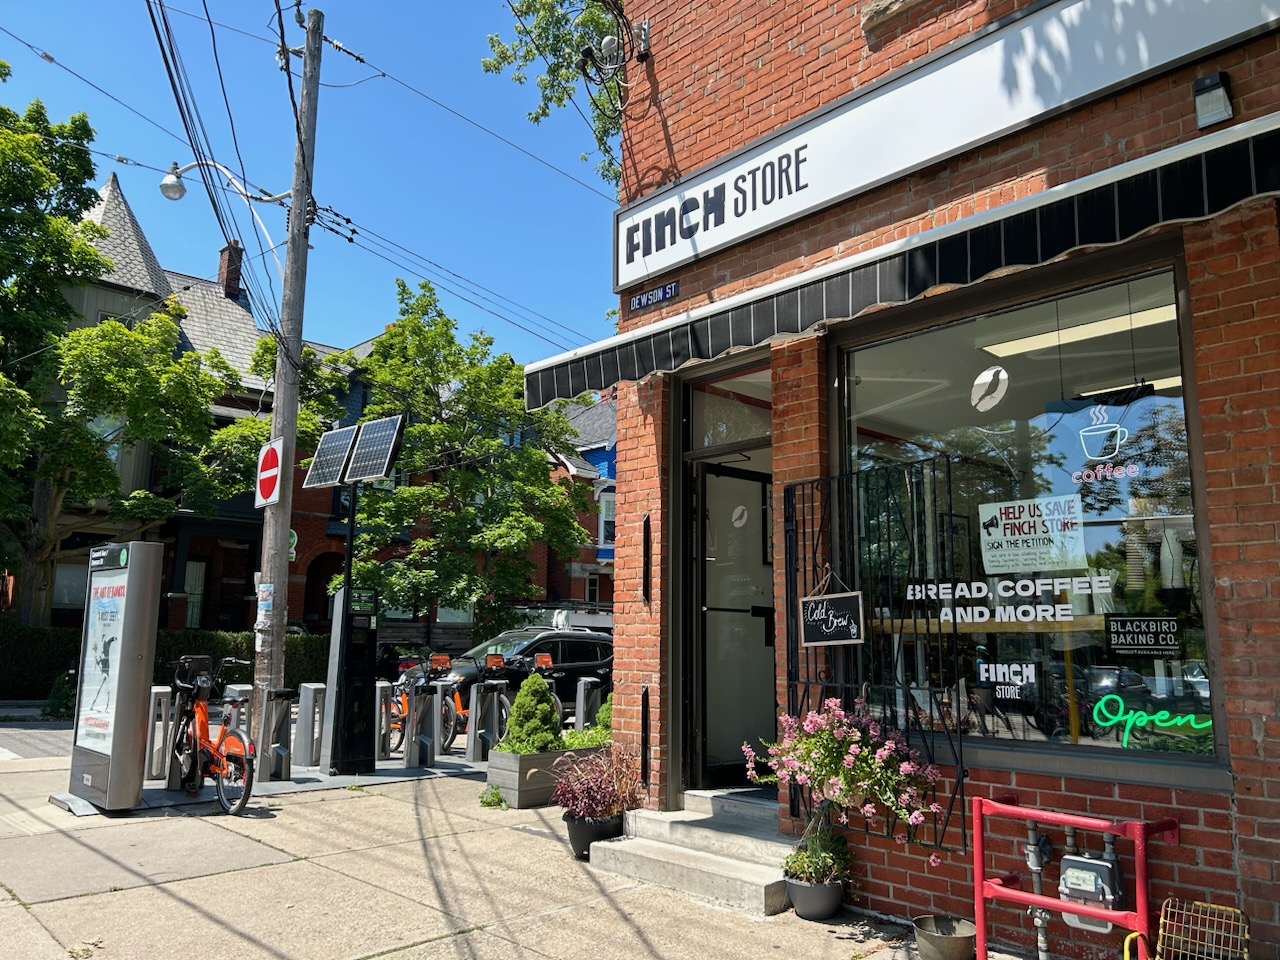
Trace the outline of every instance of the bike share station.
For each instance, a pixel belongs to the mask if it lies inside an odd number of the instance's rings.
[[[300,765],[314,766],[334,777],[374,773],[378,762],[391,759],[389,719],[391,712],[392,685],[377,678],[378,611],[376,591],[352,587],[351,572],[359,483],[387,479],[402,437],[403,417],[395,416],[332,430],[322,435],[303,484],[303,488],[349,487],[349,507],[344,585],[336,595],[326,686],[305,683],[300,692],[295,748]],[[445,742],[441,711],[434,708],[438,700],[452,695],[452,683],[440,681],[408,687],[402,768],[438,767],[437,745]],[[472,714],[493,720],[469,725],[468,743],[474,735],[478,746],[467,751],[466,761],[485,758],[497,727],[497,696],[492,697],[492,707]]]
[[[50,796],[50,802],[80,817],[104,810],[125,810],[141,805],[144,776],[147,771],[149,732],[155,725],[148,694],[153,676],[164,546],[159,543],[136,541],[97,546],[90,551],[88,584],[79,665],[69,792]]]

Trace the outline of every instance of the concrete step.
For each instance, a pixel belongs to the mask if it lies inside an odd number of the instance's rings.
[[[597,868],[722,902],[757,914],[770,915],[782,912],[789,906],[780,860],[773,866],[751,863],[656,840],[639,837],[624,837],[619,839],[593,843],[590,852],[591,864]]]
[[[776,797],[757,788],[743,788],[722,790],[690,790],[683,793],[685,810],[715,817],[722,820],[748,824],[756,828],[777,831],[779,806]]]
[[[795,840],[778,833],[776,817],[766,824],[753,820],[738,820],[687,810],[668,812],[637,810],[626,813],[626,835],[666,843],[742,861],[769,866],[779,866],[791,850]]]

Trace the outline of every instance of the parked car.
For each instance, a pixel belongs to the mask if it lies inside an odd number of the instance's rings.
[[[606,634],[576,630],[549,630],[534,628],[507,631],[453,658],[453,668],[447,678],[457,685],[463,704],[469,704],[469,690],[476,681],[478,673],[476,660],[483,666],[487,655],[497,653],[504,657],[505,666],[497,678],[507,680],[512,698],[526,678],[534,671],[535,658],[539,654],[550,654],[552,667],[544,673],[567,711],[571,712],[576,702],[578,680],[586,676],[601,679],[601,696],[607,696],[612,689],[613,638]]]
[[[1114,694],[1121,698],[1127,710],[1141,710],[1149,712],[1154,705],[1154,699],[1152,690],[1137,672],[1127,667],[1106,665],[1088,667],[1086,673],[1089,695],[1095,701],[1109,694]]]
[[[1202,712],[1208,712],[1210,701],[1209,682],[1204,662],[1197,660],[1183,662],[1180,669],[1180,678],[1173,676],[1144,676],[1144,680],[1151,689],[1153,697],[1157,705],[1163,708],[1189,708]]]
[[[393,682],[397,681],[408,671],[415,668],[420,668],[427,663],[432,652],[426,643],[412,641],[379,641],[377,647],[377,679]]]

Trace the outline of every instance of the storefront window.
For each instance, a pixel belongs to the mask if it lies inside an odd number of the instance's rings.
[[[1192,754],[1213,753],[1210,699],[1173,277],[1167,270],[853,351],[848,356],[850,467],[860,477],[860,491],[886,490],[884,499],[863,494],[859,570],[887,678],[918,691],[918,702],[950,705],[958,730],[974,736]]]

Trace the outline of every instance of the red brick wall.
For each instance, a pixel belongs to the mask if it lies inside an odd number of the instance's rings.
[[[641,719],[642,689],[647,685],[649,693],[649,806],[661,807],[669,779],[680,774],[668,766],[673,737],[678,735],[663,720],[668,707],[664,693],[670,677],[670,653],[662,641],[667,632],[669,581],[663,574],[670,562],[669,551],[680,524],[668,514],[671,453],[667,435],[672,386],[668,378],[652,377],[640,383],[622,383],[618,390],[618,436],[615,529],[614,621],[615,655],[613,671],[615,740],[638,752],[641,747]],[[652,550],[649,603],[643,602],[643,520],[649,515]]]
[[[1253,920],[1253,957],[1280,957],[1280,867],[1280,489],[1280,240],[1280,214],[1268,199],[1183,228],[1193,336],[1195,391],[1188,390],[1188,414],[1200,420],[1209,544],[1201,547],[1217,585],[1207,625],[1223,696],[1234,794],[969,768],[967,795],[993,796],[1013,790],[1023,804],[1102,816],[1149,819],[1175,816],[1181,824],[1180,844],[1151,840],[1152,897],[1171,894],[1240,905]],[[724,0],[712,14],[677,0],[645,0],[627,7],[632,20],[650,17],[653,59],[629,76],[634,84],[623,149],[623,195],[632,200],[696,169],[1030,2],[928,0],[866,35],[855,2],[769,4]],[[1193,63],[679,269],[680,299],[631,316],[623,296],[621,330],[633,329],[1143,156],[1198,137],[1190,89],[1193,78],[1215,68],[1229,71],[1237,122],[1274,112],[1280,80],[1280,36],[1273,32],[1197,64]],[[635,735],[636,683],[647,682],[655,699],[667,674],[663,641],[675,627],[663,618],[660,587],[648,608],[638,603],[639,518],[647,509],[654,519],[655,573],[663,568],[679,524],[662,524],[668,490],[666,424],[671,398],[665,380],[621,387],[619,404],[618,633],[624,736]],[[831,403],[822,337],[808,337],[773,344],[775,542],[781,544],[781,493],[786,484],[839,471],[827,448]],[[939,867],[927,867],[927,854],[873,835],[856,839],[864,885],[862,906],[895,916],[940,911],[972,917],[973,868],[968,855],[946,853]],[[988,837],[987,873],[1026,872],[1023,823],[998,823]],[[1050,936],[1054,956],[1117,956],[1119,939],[1069,931],[1055,918]],[[1022,909],[1000,908],[990,913],[989,935],[997,941],[1033,944],[1034,929]]]
[[[1194,327],[1194,343],[1212,548],[1219,657],[1216,665],[1227,695],[1229,748],[1236,781],[1233,828],[1238,843],[1236,863],[1222,866],[1239,874],[1225,880],[1238,883],[1245,909],[1255,920],[1257,934],[1273,945],[1280,942],[1280,744],[1280,488],[1280,256],[1280,218],[1275,200],[1259,200],[1184,231]]]
[[[1236,122],[1270,113],[1275,107],[1274,91],[1280,84],[1280,35],[1270,34],[1204,62],[1187,66],[852,199],[823,212],[678,269],[680,298],[634,315],[622,297],[620,330],[626,331],[814,267],[961,218],[1198,137],[1190,89],[1195,77],[1209,70],[1229,70]],[[633,200],[843,95],[883,74],[886,56],[895,66],[927,53],[966,24],[975,28],[1018,4],[966,3],[941,20],[919,7],[894,29],[916,20],[922,36],[865,44],[853,4],[841,4],[834,20],[843,24],[815,46],[781,22],[830,23],[829,5],[816,2],[766,6],[744,0],[717,6],[717,16],[699,18],[691,29],[692,8],[672,2],[647,4],[631,16],[653,16],[654,56],[646,76],[645,109],[629,113],[624,150],[624,195]],[[775,38],[769,57],[752,56],[734,32],[746,22]],[[768,106],[762,108],[741,91],[766,88]],[[644,281],[648,287],[675,278],[675,273]],[[705,82],[713,64],[716,80]]]

